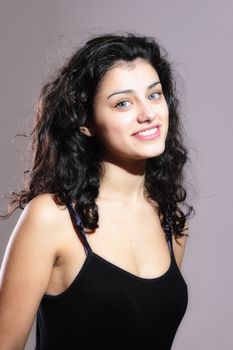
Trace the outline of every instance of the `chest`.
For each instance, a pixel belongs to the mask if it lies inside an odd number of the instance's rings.
[[[113,202],[112,203],[98,202],[99,214],[98,228],[92,233],[85,233],[87,241],[92,251],[97,255],[113,266],[133,275],[144,278],[152,278],[160,276],[168,270],[171,261],[170,254],[164,231],[162,229],[159,218],[154,209],[150,206],[132,207],[130,208],[125,205],[119,205]],[[61,257],[59,266],[53,269],[49,287],[50,291],[57,290],[62,291],[66,289],[81,269],[85,261],[86,257],[83,245],[74,229],[66,230],[64,243],[61,248]]]
[[[144,204],[143,206],[130,208],[125,205],[119,205],[113,202],[112,203],[98,202],[99,212],[99,226],[93,234],[87,235],[87,239],[93,251],[107,260],[120,267],[137,275],[141,275],[150,277],[161,274],[168,268],[170,261],[170,254],[164,232],[161,226],[159,218],[155,211],[151,206]]]

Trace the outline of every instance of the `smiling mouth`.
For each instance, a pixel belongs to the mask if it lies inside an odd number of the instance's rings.
[[[154,134],[159,131],[158,130],[159,127],[154,127],[154,128],[144,131],[138,133],[135,135],[148,136],[149,136]]]
[[[160,126],[158,126],[151,128],[152,129],[142,131],[134,134],[133,136],[141,140],[153,140],[159,138],[159,137],[161,133]]]
[[[161,126],[161,124],[159,123],[156,124],[152,126],[151,124],[151,126],[138,131],[139,132],[136,132],[132,135],[139,135],[139,134],[143,136],[150,135],[157,132],[158,130]]]

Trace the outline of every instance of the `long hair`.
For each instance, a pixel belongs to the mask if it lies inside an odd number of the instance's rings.
[[[93,116],[93,106],[94,98],[100,86],[106,72],[118,61],[131,62],[137,58],[143,58],[153,66],[159,76],[169,111],[169,125],[164,152],[160,155],[147,160],[144,186],[150,198],[157,203],[159,217],[162,225],[165,229],[169,226],[176,237],[184,235],[186,219],[194,212],[194,208],[186,203],[186,190],[184,186],[184,166],[188,159],[187,150],[183,141],[183,135],[179,109],[179,103],[176,93],[175,82],[171,65],[167,58],[167,53],[154,38],[128,33],[124,35],[105,34],[92,37],[80,48],[75,51],[45,84],[41,89],[35,120],[31,134],[32,140],[32,168],[28,170],[24,189],[18,193],[12,192],[11,210],[4,218],[9,217],[15,209],[19,208],[23,209],[30,200],[41,193],[52,193],[58,204],[75,203],[75,208],[79,214],[84,226],[91,230],[98,228],[98,208],[95,201],[99,193],[100,180],[103,173],[101,154],[101,148],[95,137],[89,137],[80,132],[80,127],[91,123]]]

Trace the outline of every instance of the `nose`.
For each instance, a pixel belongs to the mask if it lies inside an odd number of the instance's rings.
[[[140,107],[138,115],[138,121],[141,122],[145,122],[146,120],[151,121],[156,117],[156,112],[154,108],[151,104],[150,102],[146,101],[147,102],[142,102],[140,105]]]

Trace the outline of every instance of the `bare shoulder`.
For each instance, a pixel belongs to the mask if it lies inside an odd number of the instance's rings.
[[[189,236],[185,236],[187,235],[180,237],[176,240],[174,236],[172,236],[173,244],[173,248],[176,261],[179,268],[181,269],[182,264],[184,256],[187,240]],[[189,235],[189,226],[187,222],[186,222],[185,226],[185,230],[184,233]]]
[[[68,218],[69,214],[66,206],[60,208],[56,203],[52,194],[44,193],[35,197],[26,205],[19,218],[10,237],[5,254],[3,262],[3,266],[8,264],[13,266],[14,261],[18,260],[26,262],[25,258],[27,253],[28,260],[34,261],[39,258],[43,259],[47,258],[47,266],[52,267],[58,257],[58,253],[64,239],[63,237],[66,225],[71,221]]]
[[[53,224],[59,226],[63,221],[66,216],[67,218],[67,209],[65,205],[61,206],[57,204],[54,198],[54,195],[49,193],[45,193],[38,195],[31,200],[26,206],[24,210],[24,215],[28,220],[33,219],[34,223],[39,223],[37,222],[48,224]]]
[[[25,207],[19,219],[15,229],[18,233],[22,231],[22,234],[27,235],[30,231],[30,236],[40,236],[40,238],[47,237],[47,239],[51,241],[51,243],[55,243],[59,238],[62,235],[63,229],[66,225],[69,214],[66,206],[59,206],[54,199],[53,195],[49,193],[43,193],[33,198]],[[25,229],[20,230],[21,226]]]

